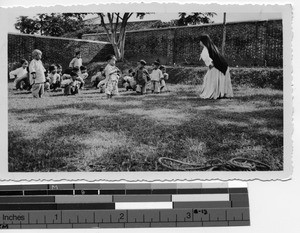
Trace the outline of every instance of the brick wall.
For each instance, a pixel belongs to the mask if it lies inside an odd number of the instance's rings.
[[[221,49],[223,30],[222,24],[214,24],[212,25],[206,25],[157,29],[152,29],[140,31],[129,31],[126,33],[125,54],[125,59],[131,61],[135,61],[143,58],[150,62],[158,58],[165,64],[183,64],[185,63],[199,65],[199,57],[200,53],[199,38],[201,34],[206,33],[210,35],[216,45]],[[283,49],[282,20],[272,20],[268,21],[256,21],[229,23],[226,26],[226,39],[225,56],[231,66],[240,66],[251,67],[255,66],[282,67],[283,59]],[[107,41],[106,34],[85,34],[82,39]]]
[[[42,51],[43,55],[42,60],[46,68],[50,65],[54,63],[62,64],[63,68],[67,68],[74,55],[77,50],[81,51],[83,62],[83,64],[87,64],[91,62],[104,61],[108,53],[113,53],[113,49],[110,43],[104,42],[100,42],[74,39],[70,39],[51,37],[8,33],[8,59],[9,71],[14,68],[19,63],[20,59],[24,58],[30,61],[32,58],[31,54],[34,49],[38,49]]]

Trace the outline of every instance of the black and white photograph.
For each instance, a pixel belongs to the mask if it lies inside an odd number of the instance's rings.
[[[221,11],[221,8],[196,12],[108,12],[56,11],[20,13],[9,16],[7,39],[8,144],[8,172],[92,172],[177,172],[181,173],[190,172],[237,172],[246,173],[284,171],[285,164],[284,147],[284,33],[283,10],[268,11],[268,6],[264,6],[265,11]]]
[[[0,229],[16,232],[21,228],[32,228],[31,232],[44,232],[43,228],[53,232],[82,232],[82,227],[88,231],[117,232],[158,232],[199,232],[199,227],[205,232],[297,232],[298,220],[296,211],[299,204],[299,158],[298,154],[299,122],[299,34],[298,26],[300,5],[294,0],[272,1],[203,1],[194,3],[187,0],[175,2],[131,1],[65,1],[1,0],[0,5],[0,73],[2,77],[0,84],[1,127],[0,134]]]

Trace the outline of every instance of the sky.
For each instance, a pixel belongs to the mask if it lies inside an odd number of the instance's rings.
[[[281,19],[281,13],[274,12],[270,13],[262,12],[255,13],[239,12],[240,13],[227,12],[226,15],[226,21],[229,22],[243,21],[258,20],[280,19]],[[178,12],[170,13],[164,13],[158,12],[160,13],[148,14],[141,20],[159,20],[165,22],[169,21],[173,19],[178,19]],[[22,12],[11,12],[8,16],[8,23],[9,21],[8,30],[10,32],[20,32],[15,29],[14,24],[15,23],[18,16],[22,15],[32,17],[36,15],[37,14],[30,14],[26,13],[22,14]],[[215,12],[218,14],[211,19],[216,23],[222,23],[223,21],[223,12]],[[140,19],[133,15],[130,19],[129,21],[136,21],[140,20]],[[87,16],[87,18],[96,17],[93,15],[91,16]]]

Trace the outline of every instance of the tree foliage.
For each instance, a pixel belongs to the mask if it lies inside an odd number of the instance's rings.
[[[22,33],[29,34],[33,34],[38,33],[38,32],[40,28],[35,19],[30,18],[27,16],[21,16],[17,18],[17,22],[15,24],[15,28],[21,32]]]
[[[203,13],[199,12],[194,12],[191,14],[189,14],[182,12],[179,13],[179,18],[177,22],[178,26],[185,26],[190,25],[205,24],[214,22],[210,19],[216,15],[216,13],[212,12],[207,12]]]
[[[37,34],[49,36],[57,36],[59,37],[68,32],[73,32],[79,30],[83,25],[83,19],[86,14],[82,13],[55,13],[47,14],[43,13],[37,15],[30,19],[28,16],[21,16],[17,18],[17,22],[15,24],[15,28],[21,32],[27,34]]]

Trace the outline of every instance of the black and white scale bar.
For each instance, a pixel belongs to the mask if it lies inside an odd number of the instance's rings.
[[[74,195],[85,195],[89,194],[93,195],[97,194],[102,195],[135,195],[142,194],[147,195],[154,194],[152,195],[167,194],[207,194],[246,193],[248,192],[246,187],[241,187],[222,182],[224,183],[124,183],[116,183],[110,184],[106,183],[80,184],[41,184],[19,185],[0,185],[0,196],[36,195]]]
[[[123,184],[119,183],[91,184],[59,184],[13,185],[0,186],[0,229],[26,228],[30,229],[37,228],[120,228],[147,227],[195,227],[218,226],[250,226],[248,190],[246,184],[242,185],[222,182],[222,183],[129,183]]]

